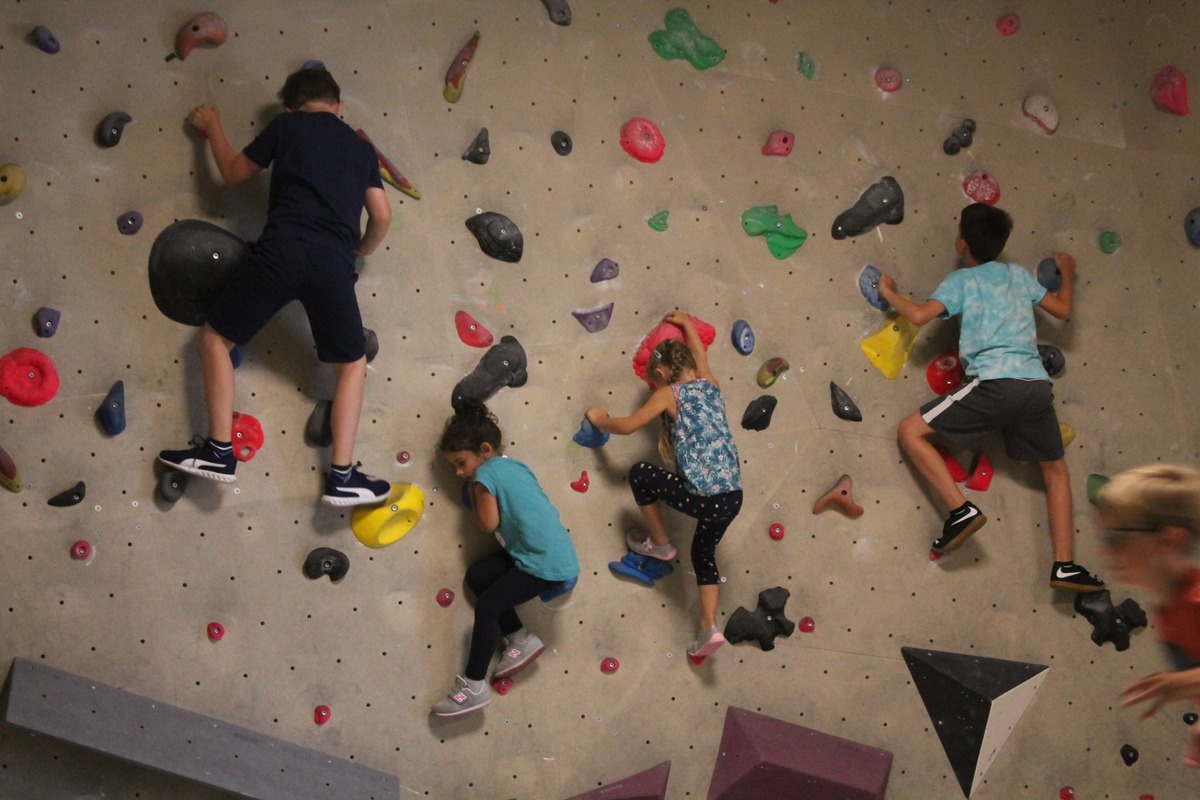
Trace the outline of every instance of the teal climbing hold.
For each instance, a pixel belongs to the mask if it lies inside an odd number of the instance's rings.
[[[664,59],[685,59],[699,70],[705,70],[721,62],[725,56],[725,51],[717,42],[701,33],[685,9],[678,8],[667,12],[664,19],[665,30],[654,30],[648,37],[650,43],[655,52]]]
[[[769,252],[777,259],[783,259],[789,257],[806,241],[808,234],[792,220],[790,214],[779,215],[777,205],[746,208],[741,217],[742,229],[750,236],[763,236],[766,240]]]
[[[668,226],[668,210],[663,210],[653,215],[648,221],[648,226],[655,231],[662,232],[667,230]]]

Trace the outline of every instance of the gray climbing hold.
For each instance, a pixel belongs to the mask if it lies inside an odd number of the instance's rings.
[[[968,118],[954,131],[950,135],[943,143],[943,149],[946,154],[951,155],[957,154],[962,148],[969,147],[973,141],[973,134],[976,128],[976,124],[974,120]]]
[[[619,265],[610,259],[606,258],[602,258],[595,266],[591,274],[590,281],[596,283],[615,279],[619,274]]]
[[[367,362],[371,363],[379,353],[379,340],[375,330],[363,327],[363,332],[365,343],[365,354]]]
[[[861,412],[850,396],[840,387],[835,383],[830,381],[830,389],[832,410],[840,419],[851,421],[863,421]]]
[[[882,275],[879,269],[868,263],[860,272],[858,279],[858,284],[860,291],[869,304],[875,308],[887,312],[890,306],[878,291]]]
[[[552,134],[551,141],[553,146],[559,155],[564,156],[569,155],[573,148],[573,144],[570,136],[566,133],[562,131],[556,131]]]
[[[778,402],[774,396],[763,395],[750,402],[747,407],[741,421],[742,428],[748,430],[763,431],[769,426],[773,412]]]
[[[542,0],[548,12],[550,21],[559,26],[569,26],[571,23],[571,11],[566,0]]]
[[[41,338],[50,338],[56,333],[60,320],[61,316],[60,312],[52,308],[42,307],[35,313],[33,321],[35,333]]]
[[[466,225],[476,238],[482,251],[486,254],[499,260],[515,263],[520,261],[523,250],[523,237],[517,225],[505,215],[495,212],[482,212],[468,219]]]
[[[1047,257],[1040,261],[1037,268],[1036,275],[1038,283],[1049,291],[1055,291],[1061,286],[1061,273],[1053,257]]]
[[[883,223],[895,225],[902,222],[904,214],[904,198],[902,189],[894,177],[886,176],[866,190],[852,208],[841,213],[835,220],[832,227],[832,237],[839,240],[859,235]]]
[[[614,306],[613,301],[597,308],[588,310],[575,310],[571,312],[573,317],[590,333],[596,333],[604,330],[610,323]]]
[[[143,224],[143,216],[139,211],[131,210],[118,217],[117,226],[120,233],[124,235],[132,235],[137,233],[141,228]]]
[[[1038,352],[1044,368],[1049,376],[1053,377],[1059,374],[1065,367],[1065,357],[1059,348],[1053,345],[1038,345]]]
[[[86,494],[86,484],[82,481],[80,481],[71,488],[53,496],[47,501],[49,506],[60,507],[67,507],[75,505],[82,501]]]
[[[338,582],[347,574],[349,567],[348,557],[343,553],[335,549],[322,547],[312,550],[307,557],[302,570],[308,579],[316,580],[327,575],[332,582]]]
[[[118,111],[106,115],[97,127],[95,133],[95,140],[98,145],[105,148],[115,147],[120,141],[125,125],[133,120],[126,112]]]
[[[1194,245],[1200,246],[1200,206],[1190,211],[1184,221],[1185,233],[1189,241]]]
[[[125,430],[126,426],[125,401],[124,385],[122,380],[118,380],[111,388],[98,408],[95,413],[95,417],[102,430],[109,436],[116,436]]]
[[[455,409],[459,408],[462,400],[467,398],[485,401],[502,388],[523,386],[528,381],[526,353],[516,337],[505,335],[484,354],[474,370],[457,383],[452,393],[451,404]]]
[[[478,165],[482,165],[487,163],[491,154],[489,139],[488,128],[482,127],[466,150],[462,153],[462,159]]]
[[[158,484],[159,493],[164,500],[169,503],[175,503],[183,496],[187,487],[189,475],[181,471],[173,469],[168,469],[163,472]]]
[[[331,420],[332,402],[328,400],[319,400],[315,405],[307,421],[304,431],[304,441],[307,446],[315,448],[328,447],[332,445],[333,437]]]

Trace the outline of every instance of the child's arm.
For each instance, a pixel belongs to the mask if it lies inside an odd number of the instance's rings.
[[[698,377],[706,379],[717,385],[716,379],[712,373],[707,358],[707,353],[690,317],[686,313],[676,310],[665,315],[663,320],[679,327],[683,331],[685,338],[685,343],[689,349],[696,364],[696,370]]]
[[[480,483],[473,481],[469,484],[469,495],[471,499],[472,509],[477,522],[482,532],[490,534],[496,531],[500,523],[500,514],[496,498]]]
[[[910,322],[920,327],[946,311],[945,306],[940,302],[934,299],[929,299],[919,304],[909,298],[897,294],[895,279],[886,273],[881,276],[878,289],[881,296],[902,316]]]
[[[234,150],[223,131],[219,111],[215,105],[199,105],[189,115],[189,122],[206,136],[219,172],[226,186],[240,186],[259,174],[263,169],[249,159],[243,152]]]
[[[372,254],[382,242],[391,222],[392,216],[391,206],[384,190],[378,187],[368,187],[363,204],[368,217],[367,223],[359,243],[355,250],[356,254],[364,256]]]
[[[1058,319],[1065,319],[1070,315],[1073,305],[1073,287],[1076,262],[1072,256],[1066,253],[1054,252],[1053,257],[1061,275],[1061,282],[1059,288],[1054,292],[1047,291],[1043,297],[1037,305]]]
[[[656,390],[642,407],[629,416],[617,418],[610,417],[604,408],[596,406],[587,409],[586,417],[593,425],[602,431],[624,435],[633,433],[656,419],[665,411],[675,407],[674,393],[669,385]]]
[[[1200,699],[1200,667],[1176,672],[1162,672],[1153,674],[1136,681],[1121,692],[1122,708],[1142,703],[1150,703],[1149,707],[1143,714],[1143,719],[1156,713],[1164,703],[1176,700],[1193,700]]]

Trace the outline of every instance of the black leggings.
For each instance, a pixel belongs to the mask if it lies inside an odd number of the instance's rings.
[[[476,596],[475,619],[465,677],[471,680],[483,680],[496,650],[501,634],[508,636],[520,630],[523,625],[514,607],[532,599],[562,582],[542,579],[522,571],[506,551],[500,550],[482,559],[469,567],[465,577],[467,585]]]
[[[675,473],[646,462],[638,462],[629,471],[629,481],[636,503],[642,507],[661,500],[672,508],[696,519],[697,523],[691,549],[691,558],[698,585],[719,584],[720,577],[715,558],[716,548],[728,527],[739,513],[743,500],[743,491],[739,490],[706,497],[694,495],[688,492],[682,479]]]

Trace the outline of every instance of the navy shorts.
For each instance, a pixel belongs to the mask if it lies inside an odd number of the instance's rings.
[[[1000,379],[981,381],[973,379],[947,395],[931,400],[920,407],[921,416],[937,433],[954,445],[967,446],[990,434],[998,432],[1003,436],[1006,455],[1013,460],[1042,462],[1058,460],[1064,456],[1061,431],[1054,407],[1051,381],[1045,380]]]
[[[235,272],[208,312],[207,322],[217,333],[239,345],[246,345],[278,311],[293,300],[299,300],[306,312],[320,362],[351,363],[365,356],[365,338],[355,291],[356,276],[352,255],[311,243],[292,239],[273,238],[254,243],[245,267]]]

